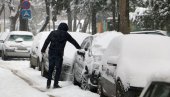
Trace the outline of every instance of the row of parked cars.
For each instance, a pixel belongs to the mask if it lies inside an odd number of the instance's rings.
[[[170,75],[170,43],[170,38],[164,32],[156,30],[158,31],[149,31],[135,32],[131,32],[131,34],[125,35],[115,31],[102,33],[93,35],[85,34],[86,33],[69,32],[74,39],[80,44],[82,49],[78,50],[73,46],[69,43],[67,43],[65,48],[63,62],[62,72],[61,76],[61,80],[72,80],[75,85],[79,85],[82,89],[87,90],[96,91],[102,97],[138,97],[143,89],[143,91],[140,97],[169,97],[170,93],[170,86],[167,82],[167,80]],[[35,69],[37,67],[41,71],[41,75],[45,77],[48,71],[48,47],[45,55],[41,55],[41,49],[43,45],[45,40],[50,32],[39,32],[33,39],[33,35],[27,32],[20,33],[14,31],[7,35],[7,38],[3,41],[2,52],[2,57],[4,60],[13,57],[30,57],[30,67]],[[152,80],[160,77],[164,80],[158,81],[154,81],[148,85],[148,83]],[[155,95],[163,95],[161,96],[153,96]],[[166,80],[166,82],[161,82]],[[146,86],[145,90],[143,88]]]
[[[101,95],[101,97],[115,97],[113,96],[120,97],[138,97],[142,90],[153,77],[159,77],[164,76],[165,78],[169,77],[170,71],[170,59],[169,61],[170,55],[170,44],[169,46],[170,38],[166,34],[166,33],[158,30],[156,31],[149,31],[133,32],[127,35],[124,35],[118,32],[107,32],[99,34],[92,35],[81,33],[70,32],[71,36],[76,39],[81,46],[82,50],[77,50],[69,43],[67,43],[65,48],[64,55],[64,59],[62,71],[61,80],[67,80],[71,79],[75,85],[79,85],[82,89],[94,91],[97,90],[97,93]],[[50,32],[42,32],[35,36],[31,52],[30,62],[30,66],[33,68],[38,67],[41,72],[41,76],[46,76],[48,71],[48,50],[44,56],[42,56],[40,51],[44,42],[46,38]],[[153,96],[145,96],[148,97],[155,97]]]

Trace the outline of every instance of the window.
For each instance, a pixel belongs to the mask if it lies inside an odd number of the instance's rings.
[[[10,35],[9,39],[7,40],[10,41],[14,41],[18,38],[21,38],[25,41],[32,41],[33,39],[34,38],[30,35]]]

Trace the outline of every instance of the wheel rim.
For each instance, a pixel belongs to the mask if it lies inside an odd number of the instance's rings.
[[[84,76],[82,76],[81,87],[82,89],[86,90],[90,90],[90,88],[88,82],[88,78]]]

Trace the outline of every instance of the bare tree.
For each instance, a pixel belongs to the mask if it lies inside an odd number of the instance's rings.
[[[3,4],[0,10],[0,15],[1,15],[4,9],[4,4]]]
[[[20,8],[20,4],[16,10],[12,3],[12,0],[9,0],[8,5],[10,11],[10,15],[11,14],[9,18],[10,20],[10,31],[15,31],[16,29],[15,30],[16,24],[16,22],[19,16]]]
[[[44,31],[49,22],[50,18],[50,7],[49,9],[50,5],[51,4],[47,1],[49,0],[45,0],[46,8],[46,15],[47,13],[46,19],[44,24],[40,30],[39,32],[40,32]]]

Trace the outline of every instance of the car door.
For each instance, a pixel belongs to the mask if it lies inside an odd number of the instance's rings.
[[[85,62],[89,62],[86,60],[88,60],[87,55],[91,55],[89,53],[90,50],[89,50],[91,46],[92,40],[92,36],[86,38],[85,39],[82,43],[81,46],[82,49],[77,51],[76,55],[75,59],[76,57],[74,64],[74,75],[76,79],[76,80],[80,82],[81,80],[82,73],[85,67],[85,64],[88,64]]]
[[[115,97],[116,93],[116,80],[115,71],[116,67],[109,64],[105,65],[102,65],[102,72],[103,72],[101,80],[102,84],[102,87],[105,93],[105,95],[106,93],[108,97]]]
[[[42,34],[41,33],[39,34],[36,36],[35,36],[31,50],[31,57],[30,62],[31,60],[32,65],[37,66],[37,65],[38,61],[37,63],[38,59],[38,53],[37,55],[38,51],[38,46],[40,42],[39,40]]]

